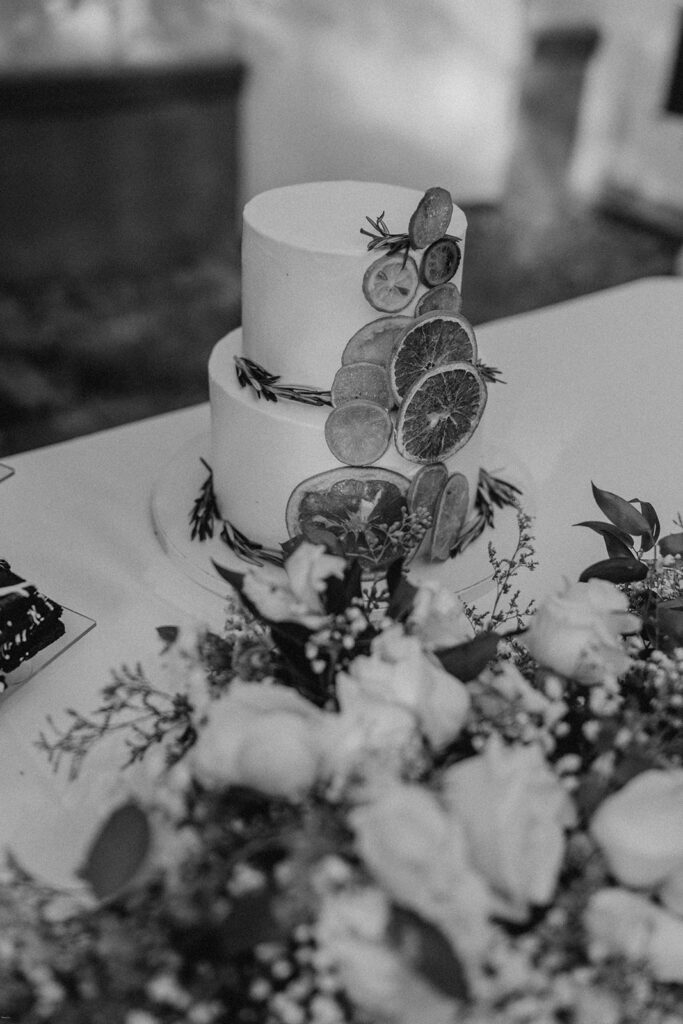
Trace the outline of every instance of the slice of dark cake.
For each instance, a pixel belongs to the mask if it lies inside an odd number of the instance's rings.
[[[7,561],[0,559],[0,674],[11,672],[24,662],[61,637],[66,630],[61,620],[62,610],[61,606],[38,591],[34,585],[24,580],[11,570]]]

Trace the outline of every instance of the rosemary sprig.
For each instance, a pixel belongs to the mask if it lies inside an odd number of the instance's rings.
[[[362,227],[359,231],[371,239],[367,246],[368,250],[387,249],[389,255],[402,252],[407,260],[410,244],[410,236],[406,233],[395,234],[390,232],[384,219],[384,211],[374,220],[369,217],[365,218],[374,230],[372,232]]]
[[[214,521],[220,517],[213,487],[213,474],[211,468],[202,457],[200,460],[207,470],[208,475],[201,487],[200,493],[194,502],[190,513],[191,533],[191,540],[197,538],[202,541],[213,537]]]
[[[250,386],[255,392],[258,398],[263,398],[267,401],[276,402],[281,399],[316,406],[332,405],[330,390],[323,390],[304,385],[291,385],[279,384],[280,377],[272,374],[259,364],[245,357],[235,356],[235,363],[237,378],[241,387]]]
[[[490,366],[477,359],[476,366],[477,368],[485,380],[490,383],[506,383],[502,378],[501,372],[498,368]]]
[[[456,557],[481,536],[485,529],[494,525],[494,508],[517,507],[521,490],[513,484],[493,475],[481,466],[479,473],[473,514],[464,527],[450,551],[450,558]]]
[[[227,520],[223,520],[223,526],[219,537],[239,559],[256,566],[261,566],[265,563],[280,566],[284,565],[284,554],[276,549],[272,549],[250,539]]]

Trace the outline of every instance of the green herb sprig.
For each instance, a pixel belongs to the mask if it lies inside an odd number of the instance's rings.
[[[272,374],[259,364],[245,357],[235,356],[235,363],[237,378],[241,387],[251,387],[259,398],[274,402],[281,400],[292,401],[314,406],[332,406],[331,391],[319,389],[305,385],[288,385],[279,383],[280,377]]]

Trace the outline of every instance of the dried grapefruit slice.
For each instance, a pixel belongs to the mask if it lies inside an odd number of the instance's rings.
[[[408,231],[411,247],[415,249],[422,249],[438,239],[446,233],[453,211],[453,202],[450,194],[446,189],[439,187],[433,187],[426,191],[410,219]]]
[[[458,288],[453,282],[450,281],[434,287],[425,292],[418,301],[415,308],[415,316],[418,317],[429,312],[440,311],[458,314],[462,307],[462,296]]]
[[[461,260],[461,252],[459,241],[451,236],[445,235],[429,245],[424,252],[420,265],[419,272],[420,280],[429,287],[434,287],[446,283],[455,275]]]
[[[419,377],[427,371],[444,364],[465,361],[475,363],[477,356],[477,347],[474,332],[468,321],[462,315],[439,312],[428,313],[417,319],[400,334],[396,341],[389,365],[389,376],[392,389],[399,402]]]
[[[387,410],[377,403],[363,399],[354,399],[334,408],[328,417],[325,426],[325,436],[329,449],[338,461],[354,466],[364,466],[372,464],[382,456],[388,447],[393,428],[391,418]]]
[[[462,473],[455,472],[450,477],[442,490],[436,509],[431,537],[430,556],[433,561],[444,561],[450,556],[450,551],[458,537],[466,520],[469,503],[469,487],[467,479]]]
[[[409,510],[413,512],[420,510],[425,511],[433,517],[438,499],[448,478],[448,471],[445,465],[439,461],[433,464],[421,466],[412,478],[407,495],[407,502]]]
[[[336,372],[331,388],[331,395],[332,405],[336,407],[353,400],[362,399],[377,403],[386,409],[392,408],[395,403],[389,383],[387,370],[378,364],[370,362],[358,362],[345,364]]]
[[[360,328],[349,340],[343,352],[341,361],[343,365],[356,362],[369,362],[376,363],[382,366],[387,366],[397,336],[412,322],[412,318],[403,314],[394,314],[377,318]]]
[[[399,254],[383,256],[373,262],[365,272],[362,285],[365,297],[374,308],[382,312],[395,313],[405,308],[412,300],[417,290],[419,282],[417,265],[412,257]]]
[[[396,446],[401,455],[412,462],[429,463],[445,459],[464,446],[469,440],[479,424],[487,399],[486,383],[477,369],[469,362],[454,362],[428,371],[419,378],[407,393],[398,411],[395,434]]]

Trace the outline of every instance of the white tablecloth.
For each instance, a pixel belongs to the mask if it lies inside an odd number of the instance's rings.
[[[208,430],[208,407],[200,406],[3,460],[15,469],[15,475],[0,484],[0,555],[60,602],[95,619],[98,626],[4,702],[0,710],[0,842],[9,843],[27,865],[56,880],[68,879],[112,786],[120,777],[121,751],[105,745],[87,765],[76,785],[53,773],[35,743],[49,713],[63,724],[65,707],[90,712],[113,667],[142,658],[153,668],[159,645],[154,630],[159,625],[181,622],[190,612],[219,626],[223,617],[223,603],[184,578],[164,554],[153,531],[149,497],[160,468],[193,436]],[[484,360],[502,369],[507,384],[492,388],[485,421],[487,433],[515,452],[532,476],[538,571],[525,580],[525,590],[541,596],[604,554],[600,538],[571,524],[601,516],[591,498],[590,481],[624,496],[648,499],[659,510],[666,531],[683,503],[683,484],[678,447],[683,425],[683,280],[650,279],[482,327],[476,332]]]

